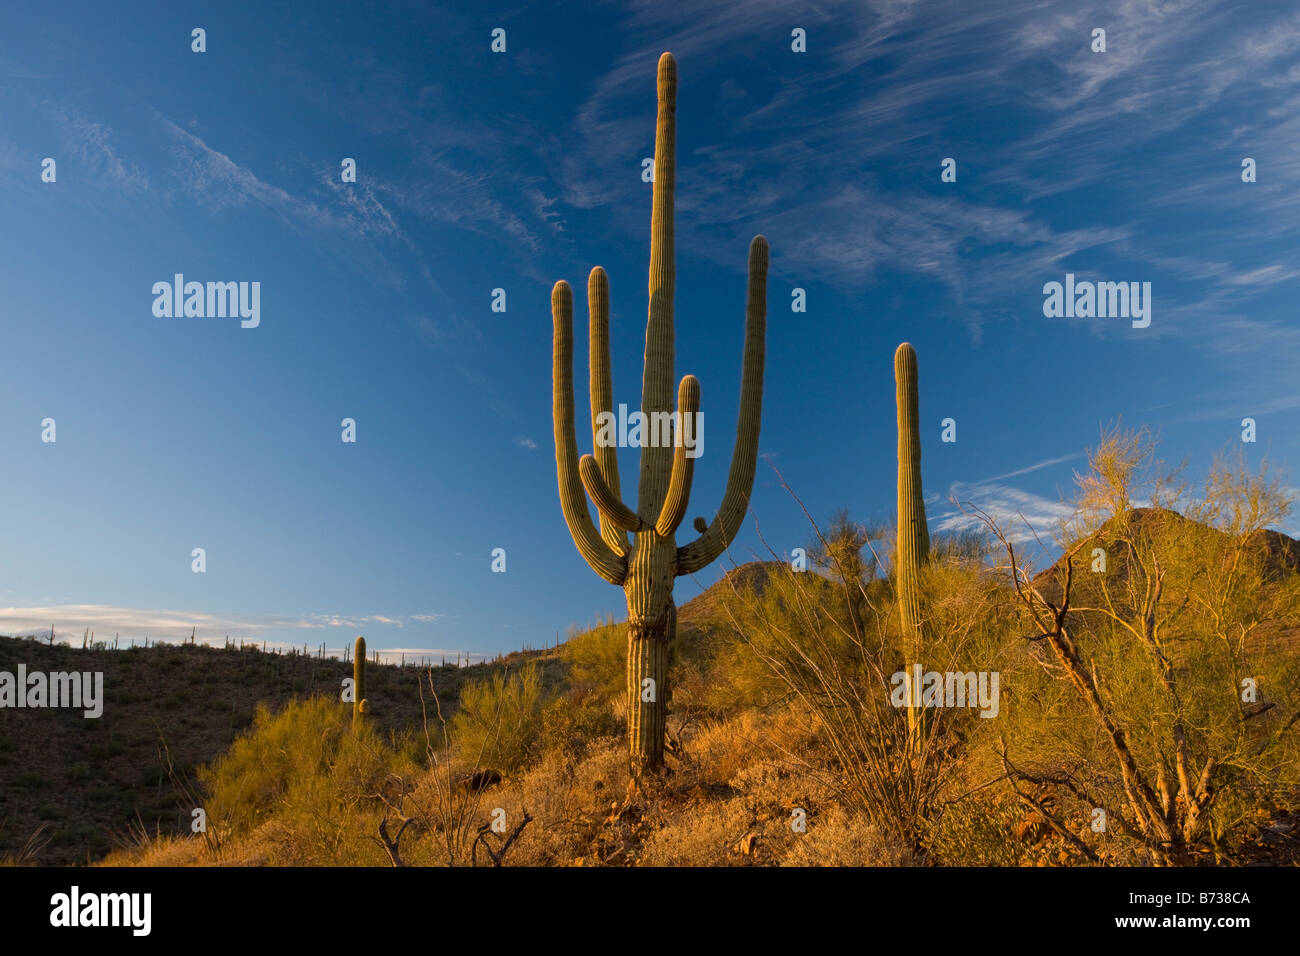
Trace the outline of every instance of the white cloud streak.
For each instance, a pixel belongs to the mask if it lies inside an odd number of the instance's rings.
[[[348,629],[357,630],[371,624],[402,628],[409,623],[428,624],[444,618],[441,614],[396,615],[386,614],[360,615],[315,614],[299,615],[224,615],[190,611],[133,608],[109,605],[49,605],[0,608],[0,631],[11,633],[47,632],[52,625],[58,632],[94,630],[98,638],[116,632],[138,636],[148,635],[163,638],[188,636],[192,628],[208,639],[217,639],[217,635],[246,636],[286,630]]]
[[[994,481],[977,483],[956,482],[950,486],[949,497],[962,504],[980,509],[995,521],[1013,544],[1034,542],[1040,539],[1045,545],[1051,542],[1059,523],[1073,514],[1075,510],[1069,505]],[[979,518],[953,507],[931,519],[932,529],[942,533],[983,532],[986,528]]]

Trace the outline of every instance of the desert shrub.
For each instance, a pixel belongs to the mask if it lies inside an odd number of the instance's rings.
[[[374,795],[383,791],[392,773],[409,767],[409,759],[386,745],[365,725],[353,730],[350,710],[333,698],[323,696],[291,702],[277,714],[260,705],[251,727],[237,738],[227,753],[197,774],[207,793],[206,808],[210,827],[216,827],[223,840],[246,835],[272,819],[285,835],[276,845],[275,862],[313,865],[378,862],[382,855],[369,837],[383,807]]]
[[[504,811],[507,831],[515,836],[504,865],[544,865],[567,862],[574,855],[575,835],[570,819],[588,804],[574,793],[592,784],[591,773],[610,776],[610,763],[626,772],[625,757],[619,761],[620,749],[612,739],[593,739],[569,750],[559,742],[587,719],[568,697],[546,702],[532,692],[534,667],[529,666],[511,679],[483,683],[470,693],[474,723],[470,745],[454,728],[447,731],[450,747],[436,748],[429,733],[425,768],[408,779],[396,807],[419,824],[402,847],[403,859],[412,865],[473,866],[477,842],[500,849],[502,837],[481,832],[497,809]],[[509,716],[520,708],[517,696],[526,699],[522,707],[532,715],[524,722],[539,725],[537,738],[522,742],[515,752],[525,755],[513,774],[503,780],[484,759],[498,750],[497,726],[518,723]],[[478,866],[492,862],[480,846]],[[433,697],[435,719],[442,725],[441,709]],[[530,820],[517,834],[526,814]]]
[[[712,659],[694,663],[674,684],[674,701],[697,706],[704,716],[716,719],[725,718],[751,708],[764,710],[789,696],[789,689],[743,637],[732,631],[718,635],[714,640]],[[746,596],[760,607],[765,607],[766,599],[752,594]]]
[[[404,806],[407,813],[420,819],[419,831],[403,842],[403,859],[412,865],[463,866],[473,863],[472,847],[482,826],[491,822],[493,811],[503,809],[508,832],[512,832],[528,813],[532,821],[520,831],[502,863],[506,866],[570,865],[582,856],[588,865],[599,860],[599,852],[593,855],[593,837],[610,811],[610,800],[623,797],[628,781],[626,752],[621,741],[606,738],[589,744],[581,754],[550,751],[526,769],[480,792],[456,784],[473,767],[460,761],[448,775],[443,754],[435,755],[433,766],[415,778],[415,785]],[[477,856],[480,867],[489,863],[481,847]]]
[[[585,633],[570,636],[562,648],[561,657],[569,664],[568,681],[571,693],[580,697],[590,695],[609,699],[626,693],[627,625],[609,618]]]
[[[758,757],[767,746],[770,723],[755,711],[746,711],[733,718],[704,721],[690,737],[687,747],[687,754],[700,780],[710,783],[727,783]]]
[[[610,737],[620,737],[624,729],[607,700],[589,697],[579,699],[569,695],[559,695],[543,707],[540,748],[544,753],[557,752],[579,755],[588,747]]]
[[[946,807],[935,828],[932,844],[936,863],[946,866],[1012,866],[1024,864],[1028,856],[1027,848],[1015,835],[1017,823],[1025,818],[1025,810],[1004,794],[981,791]]]
[[[546,699],[540,671],[533,661],[513,673],[499,672],[487,679],[468,683],[461,691],[459,708],[451,720],[450,737],[457,751],[466,760],[508,774],[523,767],[542,753],[543,715]]]
[[[892,578],[880,555],[888,543],[889,529],[867,531],[840,515],[826,534],[814,525],[815,542],[807,550],[818,561],[806,571],[797,571],[782,563],[772,563],[761,590],[744,584],[723,592],[723,607],[755,670],[745,693],[765,692],[799,702],[778,722],[768,722],[770,744],[806,773],[820,778],[833,787],[845,809],[877,828],[886,844],[906,847],[918,858],[924,858],[937,809],[960,779],[959,764],[969,738],[988,734],[976,709],[927,709],[924,738],[909,743],[906,708],[894,706],[891,690],[904,664]],[[922,573],[926,638],[925,669],[942,672],[998,671],[1012,613],[980,558],[984,549],[975,541],[937,547]],[[806,745],[813,737],[823,742],[818,748]],[[880,549],[871,545],[882,536]]]
[[[622,741],[606,738],[586,746],[581,755],[550,752],[501,792],[493,791],[491,804],[505,809],[507,825],[514,826],[527,811],[534,820],[521,833],[505,860],[505,865],[524,866],[572,865],[580,856],[586,866],[600,861],[601,849],[593,850],[593,839],[609,810],[610,801],[623,796],[628,780],[626,749]],[[603,852],[612,852],[607,844]]]
[[[1014,792],[1029,807],[1050,796],[1055,805],[1044,812],[1074,835],[1071,850],[1103,862],[1130,861],[1187,864],[1217,853],[1222,833],[1245,820],[1263,798],[1296,790],[1300,758],[1292,728],[1300,706],[1300,662],[1293,653],[1279,653],[1285,632],[1300,623],[1300,577],[1284,568],[1287,555],[1270,552],[1267,526],[1285,518],[1290,504],[1283,487],[1263,466],[1253,472],[1242,459],[1216,461],[1198,497],[1186,502],[1184,486],[1160,469],[1149,434],[1115,427],[1089,455],[1090,470],[1080,477],[1074,515],[1062,530],[1066,557],[1043,576],[1017,566],[1022,632],[1037,639],[1020,642],[1014,653],[1035,666],[1024,668],[1007,712],[1005,769]],[[1156,507],[1137,509],[1129,502],[1136,489],[1151,487]],[[1108,826],[1095,834],[1086,824],[1097,807],[1106,810]],[[1259,689],[1255,701],[1242,691],[1246,677]],[[1068,589],[1069,613],[1058,619]]]

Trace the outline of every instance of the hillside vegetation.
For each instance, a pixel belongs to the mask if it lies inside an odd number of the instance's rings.
[[[368,712],[356,718],[337,692],[350,664],[188,646],[124,652],[84,651],[6,639],[0,651],[35,668],[101,667],[108,674],[109,704],[99,722],[50,711],[5,713],[0,748],[5,850],[15,861],[171,865],[1101,865],[1296,864],[1300,858],[1300,544],[1272,529],[1290,508],[1277,480],[1228,460],[1217,462],[1197,495],[1160,480],[1150,508],[1133,508],[1130,491],[1151,464],[1144,434],[1113,432],[1091,456],[1073,519],[1057,531],[1061,560],[1035,573],[1000,522],[969,508],[984,530],[934,539],[918,577],[924,670],[940,676],[935,704],[910,717],[897,692],[909,650],[900,619],[890,530],[862,528],[842,513],[810,536],[806,571],[779,556],[731,569],[721,582],[681,607],[671,652],[665,773],[642,789],[628,786],[626,625],[612,620],[571,636],[562,646],[468,669],[367,667]],[[44,824],[48,844],[34,848],[27,837]],[[190,825],[199,807],[207,820],[201,833]]]
[[[100,858],[117,845],[138,843],[144,834],[189,832],[190,809],[181,807],[171,777],[191,778],[198,767],[222,755],[252,723],[260,706],[276,712],[292,701],[323,693],[337,698],[342,680],[352,674],[351,663],[295,654],[266,653],[254,645],[231,649],[186,643],[115,650],[0,636],[0,671],[14,672],[20,662],[33,672],[98,671],[104,673],[104,714],[98,719],[83,719],[81,711],[64,709],[0,709],[0,858],[20,858],[25,848],[41,847],[31,860],[45,864],[83,863]],[[378,731],[385,735],[410,728],[422,720],[417,685],[428,673],[411,666],[371,664],[368,669]],[[518,653],[500,664],[432,668],[433,681],[446,706],[456,706],[462,686],[514,661],[537,655]]]

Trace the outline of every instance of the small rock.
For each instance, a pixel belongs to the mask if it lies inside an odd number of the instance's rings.
[[[1047,820],[1037,811],[1032,811],[1019,821],[1015,830],[1015,838],[1023,842],[1036,843],[1042,839],[1047,828]]]

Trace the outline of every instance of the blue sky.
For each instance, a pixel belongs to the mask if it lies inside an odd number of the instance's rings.
[[[1293,308],[1300,277],[1300,13],[1293,4],[638,2],[631,3],[317,4],[51,4],[8,10],[0,45],[0,439],[5,548],[0,561],[0,632],[48,629],[173,639],[185,633],[340,647],[358,633],[392,653],[505,652],[624,611],[622,592],[593,575],[571,544],[557,501],[550,408],[551,284],[564,277],[576,288],[578,387],[585,391],[585,275],[597,263],[610,273],[615,401],[639,405],[651,197],[640,163],[653,152],[655,61],[666,48],[679,60],[676,371],[701,378],[707,450],[697,464],[690,514],[711,517],[724,490],[739,391],[747,241],[761,231],[771,243],[767,369],[761,447],[819,519],[844,506],[861,520],[891,515],[895,482],[892,350],[907,339],[919,352],[924,479],[933,527],[959,527],[950,494],[1048,530],[1102,425],[1118,419],[1160,430],[1162,454],[1202,474],[1216,451],[1239,446],[1242,417],[1258,422],[1250,462],[1266,454],[1285,469],[1300,452],[1300,323]],[[1044,317],[1042,287],[1070,272],[1082,279],[1152,283],[1152,323]],[[196,281],[259,281],[261,325],[244,330],[237,319],[155,318],[151,287],[179,272]],[[766,541],[784,552],[808,540],[804,518],[761,461],[752,506]],[[718,565],[676,583],[679,604],[718,578]],[[762,550],[751,521],[732,552],[741,561]],[[624,488],[635,488],[636,452],[621,452]],[[578,395],[580,445],[590,450],[585,394]],[[357,159],[357,183],[340,182],[342,158]],[[340,441],[342,418],[357,420],[357,444]],[[940,182],[942,158],[957,160],[957,182]],[[957,442],[939,442],[944,417],[957,420]],[[191,573],[193,547],[207,551],[207,573]],[[206,29],[207,53],[191,52],[192,28]],[[42,158],[57,160],[57,182],[41,182]],[[42,419],[56,419],[57,443],[41,442]],[[1256,160],[1258,182],[1242,183],[1242,158]],[[493,28],[506,29],[506,53],[490,52]],[[807,312],[790,311],[792,289],[806,289]],[[507,573],[490,571],[496,547],[507,549]],[[1107,52],[1090,51],[1095,27],[1107,30]],[[807,52],[791,51],[792,29],[806,30]],[[491,311],[492,289],[506,289],[506,312]]]

